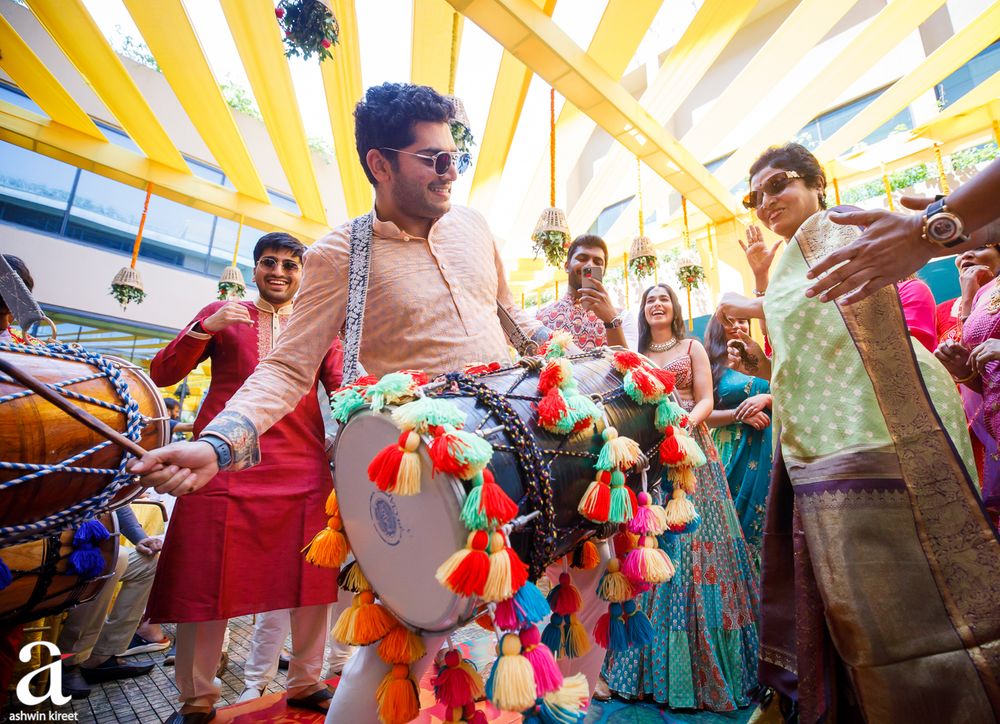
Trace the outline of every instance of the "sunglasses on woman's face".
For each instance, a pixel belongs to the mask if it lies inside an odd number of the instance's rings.
[[[471,164],[471,155],[467,152],[460,152],[440,151],[432,155],[428,155],[404,151],[397,149],[386,147],[380,149],[417,157],[421,159],[426,163],[433,166],[435,173],[440,176],[447,174],[453,164],[454,164],[459,174],[463,174],[468,169]]]
[[[764,182],[759,190],[751,191],[743,198],[742,202],[744,207],[750,210],[756,210],[763,204],[763,198],[765,193],[772,196],[779,194],[795,179],[802,178],[799,174],[793,171],[781,171],[771,176]]]
[[[258,265],[268,270],[273,270],[280,265],[285,272],[292,273],[298,271],[301,267],[297,262],[287,259],[279,261],[278,259],[268,256],[258,259]]]

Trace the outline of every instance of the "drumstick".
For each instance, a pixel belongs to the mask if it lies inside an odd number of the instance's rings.
[[[121,448],[140,458],[149,452],[88,412],[74,405],[52,389],[29,373],[16,367],[7,360],[0,358],[0,371],[6,374],[75,419]]]

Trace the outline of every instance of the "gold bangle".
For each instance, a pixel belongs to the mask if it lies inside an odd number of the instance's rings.
[[[968,376],[960,379],[952,377],[957,384],[964,384],[969,382],[975,378],[980,374],[974,371]]]

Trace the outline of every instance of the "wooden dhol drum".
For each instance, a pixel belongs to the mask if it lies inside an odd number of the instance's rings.
[[[13,579],[9,586],[0,591],[0,624],[9,625],[28,622],[57,613],[90,600],[98,594],[109,577],[114,573],[119,547],[119,538],[111,514],[104,514],[99,519],[113,533],[97,547],[105,563],[102,573],[96,577],[86,578],[70,572],[69,556],[73,549],[72,542],[75,529],[68,529],[41,539],[0,549],[0,556],[11,570]]]
[[[71,459],[72,468],[31,477],[38,470],[0,468],[0,544],[9,544],[58,533],[76,521],[59,514],[102,493],[112,482],[125,453],[93,431],[4,375],[0,375],[0,462],[46,467]],[[68,393],[69,400],[122,433],[128,431],[127,403],[104,372],[115,374],[126,387],[141,429],[140,445],[149,450],[169,443],[168,414],[158,389],[141,369],[115,357],[102,357],[109,369],[103,371],[93,359],[62,346],[34,348],[0,343],[0,356],[51,386]],[[140,491],[139,486],[130,484],[119,490],[103,508],[124,504]],[[5,488],[4,483],[27,476],[31,478]],[[38,524],[51,517],[51,524]],[[85,472],[86,468],[105,472]],[[19,526],[33,526],[28,531]]]
[[[479,601],[458,597],[435,580],[437,567],[465,545],[468,532],[459,518],[466,491],[465,484],[453,475],[432,475],[426,444],[420,447],[422,475],[419,495],[403,497],[384,493],[368,480],[367,467],[380,450],[398,439],[400,432],[387,413],[373,413],[367,409],[355,413],[338,433],[333,455],[337,495],[344,528],[354,554],[381,602],[407,623],[426,632],[445,632],[473,617]],[[593,428],[571,436],[554,435],[537,426],[538,372],[520,366],[473,378],[500,395],[527,428],[532,442],[551,474],[556,546],[541,560],[539,543],[548,522],[538,518],[510,536],[512,547],[536,572],[568,552],[598,528],[578,515],[578,504],[595,475],[594,464],[602,444],[600,433],[605,426],[614,426],[620,434],[636,441],[650,459],[649,479],[653,481],[660,468],[655,450],[662,438],[654,426],[654,406],[637,404],[624,394],[622,379],[601,351],[571,357],[573,376],[581,393],[593,396],[603,408],[603,421]],[[458,406],[467,415],[466,430],[484,432],[496,451],[489,466],[498,484],[519,506],[521,516],[539,508],[536,495],[525,483],[524,469],[515,453],[511,434],[479,398],[463,384],[463,391],[439,394]],[[635,488],[638,476],[632,474],[628,482]]]

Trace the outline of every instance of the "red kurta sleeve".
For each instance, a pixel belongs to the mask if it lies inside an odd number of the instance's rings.
[[[201,310],[187,327],[171,342],[156,354],[150,365],[150,377],[156,385],[162,387],[169,386],[181,381],[188,374],[202,361],[210,355],[212,346],[212,336],[192,331],[194,324],[208,318],[226,302],[214,302]]]
[[[329,395],[341,386],[343,375],[343,352],[341,343],[339,339],[334,339],[334,342],[324,358],[319,370],[319,379]]]

